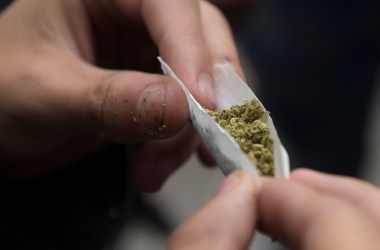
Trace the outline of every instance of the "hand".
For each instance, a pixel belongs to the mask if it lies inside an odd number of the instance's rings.
[[[256,225],[256,199],[257,195],[256,184],[253,176],[242,171],[236,171],[228,176],[221,185],[215,197],[211,200],[202,208],[178,229],[174,233],[171,237],[168,249],[173,250],[178,249],[211,250],[215,249],[222,250],[227,249],[242,250],[247,248],[251,242]]]
[[[296,249],[309,250],[342,249],[346,250],[355,249],[377,249],[380,244],[380,240],[378,236],[380,232],[380,190],[364,182],[355,179],[322,174],[308,170],[297,170],[292,174],[291,181],[264,178],[262,183],[262,187],[256,196],[254,188],[254,180],[242,172],[237,172],[228,177],[222,185],[222,190],[219,194],[175,232],[170,242],[169,249],[229,249],[242,250],[247,248],[255,228],[255,221],[258,220],[258,228],[290,247]]]
[[[378,236],[380,232],[380,214],[378,208],[380,204],[380,190],[364,182],[354,179],[323,174],[308,170],[298,170],[292,173],[291,181],[269,180],[265,182],[259,196],[258,203],[258,211],[261,229],[288,245],[296,249],[310,250],[335,249],[378,249],[380,241]]]
[[[211,64],[227,60],[233,64],[238,73],[242,75],[235,46],[228,25],[218,10],[205,1],[191,0],[186,1],[168,0],[149,1],[145,0],[32,0],[28,1],[16,1],[0,16],[0,131],[0,148],[1,176],[26,177],[36,175],[64,166],[96,151],[110,141],[125,143],[146,143],[136,155],[134,163],[135,177],[145,191],[158,189],[166,177],[187,158],[200,143],[188,123],[188,108],[183,92],[173,80],[160,74],[145,73],[159,71],[156,57],[159,53],[174,69],[194,95],[204,106],[213,107],[213,90],[211,80]]]

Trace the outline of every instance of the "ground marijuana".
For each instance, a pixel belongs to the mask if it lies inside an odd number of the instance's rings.
[[[259,119],[269,113],[257,99],[255,99],[246,102],[240,105],[234,105],[229,109],[218,111],[211,111],[207,110],[207,113],[224,129],[235,139],[242,149],[255,164],[262,175],[274,176],[273,138],[270,134],[268,126],[262,121]]]

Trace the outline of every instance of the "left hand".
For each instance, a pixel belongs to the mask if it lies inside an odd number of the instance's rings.
[[[27,1],[16,1],[0,15],[0,124],[0,176],[29,177],[45,173],[74,162],[96,151],[109,141],[125,143],[144,143],[134,160],[135,177],[140,187],[146,191],[156,191],[168,176],[198,147],[199,141],[189,124],[187,103],[181,89],[173,80],[160,74],[149,74],[157,71],[158,63],[155,58],[159,53],[172,67],[202,105],[210,108],[213,104],[213,89],[210,80],[211,68],[214,63],[227,60],[233,64],[238,73],[242,75],[236,49],[227,23],[219,11],[208,2],[197,0],[180,1],[176,0],[55,0],[31,0]],[[138,98],[147,87],[159,94],[148,99],[148,104]],[[138,108],[141,112],[142,116],[135,116]]]
[[[236,171],[228,176],[221,185],[215,197],[213,198],[202,208],[186,222],[175,231],[170,240],[168,249],[173,250],[180,249],[209,250],[215,249],[222,250],[227,249],[242,250],[247,249],[251,241],[256,228],[256,219],[257,193],[255,180],[253,176],[243,171]]]

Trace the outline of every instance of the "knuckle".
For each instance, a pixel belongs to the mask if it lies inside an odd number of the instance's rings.
[[[107,76],[100,81],[95,84],[84,96],[83,105],[83,109],[84,117],[86,117],[89,123],[89,126],[97,133],[102,134],[108,130],[106,114],[110,108],[112,100],[111,101],[112,89],[112,83],[115,77],[114,75],[109,75],[111,76]]]

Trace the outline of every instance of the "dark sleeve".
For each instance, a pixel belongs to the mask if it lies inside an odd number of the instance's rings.
[[[123,226],[131,215],[131,199],[133,199],[133,188],[130,184],[128,162],[125,146],[115,144],[92,156],[64,169],[48,175],[33,179],[17,182],[5,183],[0,181],[0,195],[1,199],[0,214],[0,234],[2,238],[0,245],[1,249],[55,250],[98,249],[104,249],[111,246]]]

